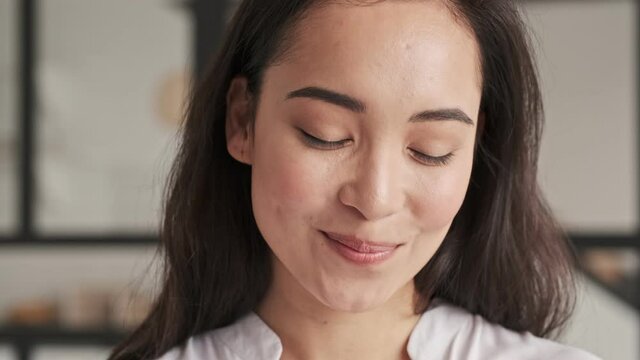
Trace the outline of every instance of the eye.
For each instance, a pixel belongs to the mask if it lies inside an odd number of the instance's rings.
[[[312,147],[331,150],[341,148],[346,143],[350,141],[350,139],[346,139],[337,141],[328,141],[320,139],[308,133],[301,129],[298,129],[301,133],[303,137],[303,141]],[[443,166],[447,165],[454,154],[452,153],[437,157],[431,156],[412,149],[410,149],[413,156],[419,161],[428,165]]]
[[[324,149],[337,149],[343,146],[343,145],[350,140],[348,139],[336,141],[326,141],[318,138],[309,134],[303,130],[299,129],[303,137],[304,142],[313,147]]]
[[[453,156],[453,152],[442,156],[436,157],[425,154],[412,149],[410,149],[413,156],[419,160],[419,161],[428,165],[443,166],[447,165]]]

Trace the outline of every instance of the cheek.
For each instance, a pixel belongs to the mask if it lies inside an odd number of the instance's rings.
[[[295,157],[290,155],[290,152],[276,153],[272,152],[273,156],[268,161],[266,166],[258,165],[254,171],[256,181],[271,198],[272,202],[286,208],[294,208],[301,210],[315,203],[319,193],[319,189],[322,184],[317,180],[321,175],[316,173],[314,169]]]
[[[300,236],[300,232],[306,230],[299,227],[309,223],[318,209],[322,206],[324,193],[323,182],[318,180],[327,178],[317,167],[305,160],[296,148],[296,144],[280,139],[266,137],[261,139],[257,138],[255,144],[256,148],[252,171],[252,192],[254,216],[267,241],[279,238],[289,238],[296,233]]]
[[[432,231],[436,231],[448,226],[451,222],[459,210],[464,200],[469,182],[471,170],[471,160],[465,160],[451,167],[437,176],[428,178],[421,181],[421,191],[417,194],[413,198],[418,200],[413,204],[415,215],[420,218],[419,223],[424,224],[425,230]]]

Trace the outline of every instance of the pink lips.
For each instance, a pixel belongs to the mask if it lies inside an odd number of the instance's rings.
[[[363,265],[380,263],[389,258],[393,255],[400,244],[392,244],[368,242],[357,238],[353,236],[349,236],[321,231],[321,232],[329,242],[332,248],[345,258],[357,264]]]

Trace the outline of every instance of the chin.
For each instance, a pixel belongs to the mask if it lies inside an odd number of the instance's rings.
[[[377,293],[371,293],[359,292],[354,289],[344,292],[338,291],[332,291],[321,296],[316,296],[317,299],[327,307],[333,310],[338,311],[354,313],[358,313],[370,311],[382,306],[385,302],[389,300],[390,296],[383,296],[383,294]]]

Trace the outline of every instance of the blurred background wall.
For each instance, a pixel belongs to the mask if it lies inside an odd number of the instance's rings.
[[[158,263],[152,263],[164,180],[174,153],[182,103],[190,76],[206,61],[224,21],[238,4],[208,1],[110,0],[0,0],[0,290],[0,359],[70,359],[105,358],[109,348],[143,317],[154,292]],[[640,359],[638,271],[638,206],[639,202],[638,155],[638,3],[632,0],[521,1],[537,52],[547,115],[540,162],[539,181],[552,207],[580,251],[584,265],[578,309],[563,342],[584,348],[606,359]],[[25,46],[33,49],[32,54],[24,53]]]

